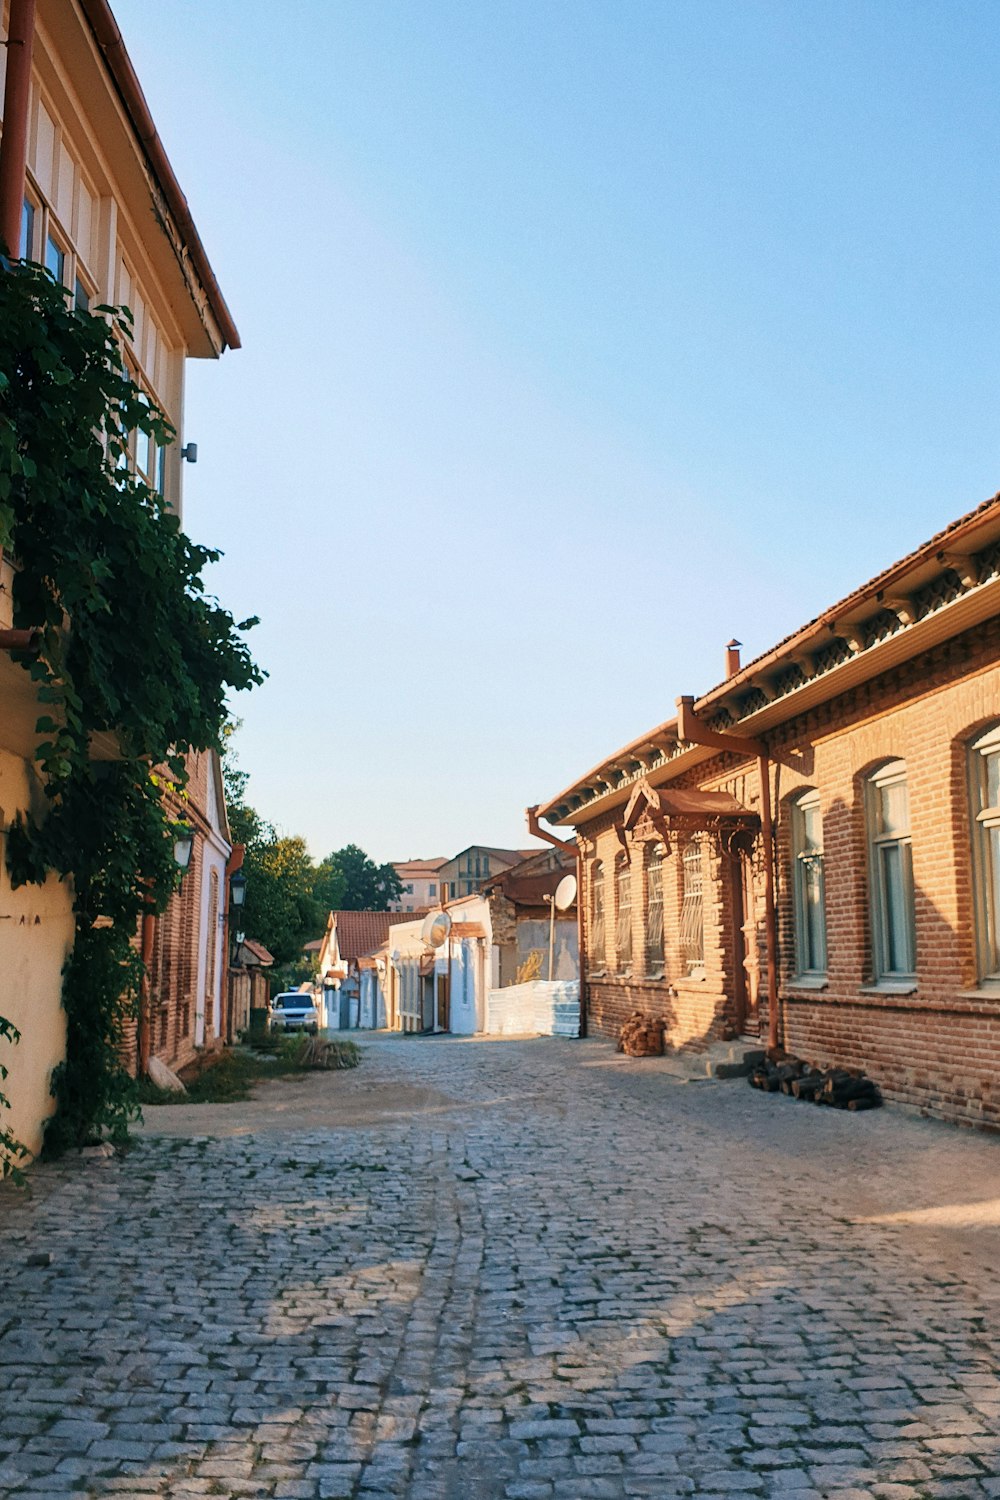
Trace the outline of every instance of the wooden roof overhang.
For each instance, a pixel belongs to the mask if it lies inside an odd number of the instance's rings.
[[[1000,496],[995,496],[912,554],[695,701],[694,712],[711,728],[757,739],[786,721],[1000,614]],[[551,824],[582,827],[626,804],[639,780],[658,788],[719,755],[719,750],[680,741],[674,718],[621,749],[538,809],[538,816]],[[746,759],[735,745],[733,754]]]
[[[708,831],[718,834],[725,844],[729,844],[738,833],[755,834],[759,827],[759,816],[745,807],[732,795],[723,791],[707,791],[691,788],[655,788],[644,778],[633,789],[619,827],[621,834],[632,834],[638,837],[658,837],[670,849],[674,835],[685,837],[697,832]]]

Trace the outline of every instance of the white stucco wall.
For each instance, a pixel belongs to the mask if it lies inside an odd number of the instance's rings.
[[[490,990],[487,1000],[486,1031],[492,1035],[553,1035],[578,1038],[580,1023],[580,994],[578,981],[539,981]]]

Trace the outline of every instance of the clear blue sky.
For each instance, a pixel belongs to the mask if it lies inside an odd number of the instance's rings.
[[[212,583],[235,613],[262,615],[253,643],[270,681],[237,704],[252,801],[287,832],[303,832],[317,855],[354,840],[380,858],[450,853],[469,842],[524,844],[522,812],[721,677],[724,642],[735,633],[753,655],[1000,487],[1000,413],[997,406],[1000,7],[992,0],[683,0],[169,0],[115,0],[115,9],[168,150],[244,339],[244,350],[190,370],[187,435],[200,443],[199,465],[187,469],[186,527],[226,551]]]

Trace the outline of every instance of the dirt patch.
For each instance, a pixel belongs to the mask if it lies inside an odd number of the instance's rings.
[[[191,1136],[227,1137],[246,1134],[347,1127],[411,1118],[427,1113],[438,1113],[459,1107],[462,1101],[431,1088],[394,1082],[364,1073],[364,1065],[356,1072],[317,1073],[262,1081],[248,1100],[225,1104],[145,1105],[143,1125],[135,1127],[135,1134],[184,1137]]]

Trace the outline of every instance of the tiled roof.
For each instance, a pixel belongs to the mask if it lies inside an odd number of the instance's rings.
[[[447,861],[446,856],[428,859],[419,859],[393,862],[393,867],[401,878],[427,876],[435,874]]]
[[[260,966],[271,966],[274,962],[273,956],[263,944],[250,939],[245,939],[241,946],[245,955],[249,955]]]
[[[385,942],[390,927],[399,923],[418,919],[422,913],[379,911],[343,911],[334,912],[339,949],[342,958],[353,962],[361,956],[372,952]]]

